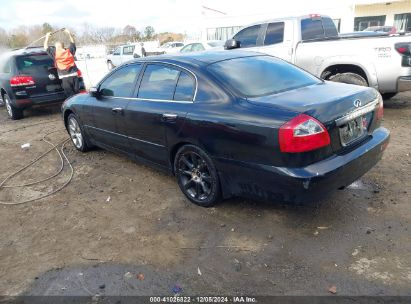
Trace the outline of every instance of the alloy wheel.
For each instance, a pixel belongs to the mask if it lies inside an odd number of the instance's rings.
[[[209,197],[213,190],[214,185],[212,176],[205,160],[198,154],[192,151],[188,151],[182,155],[179,160],[178,165],[179,176],[180,182],[185,192],[192,198],[200,201],[205,200]]]
[[[77,149],[81,149],[83,145],[83,138],[79,124],[75,118],[71,117],[69,120],[68,129],[69,129],[69,133],[73,143]]]

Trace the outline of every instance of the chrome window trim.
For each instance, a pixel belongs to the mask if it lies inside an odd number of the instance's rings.
[[[352,120],[363,115],[375,110],[375,107],[379,104],[379,100],[378,98],[362,107],[358,108],[351,112],[340,118],[335,120],[336,124],[338,127],[343,125]]]
[[[173,103],[180,103],[189,104],[193,104],[193,101],[187,101],[169,100],[155,99],[151,99],[132,97],[124,97],[106,96],[101,96],[104,97],[106,99],[118,99],[127,100],[146,101],[154,102]]]
[[[151,63],[158,63],[166,65],[171,65],[177,67],[186,71],[191,74],[194,78],[195,82],[195,89],[193,97],[191,101],[180,101],[176,100],[160,99],[152,99],[133,97],[124,97],[106,96],[102,95],[102,97],[111,99],[115,98],[122,99],[145,101],[162,102],[168,102],[183,103],[187,104],[192,103],[194,103],[196,99],[198,90],[198,79],[196,75],[190,70],[177,64],[165,62],[157,60],[156,60],[144,62],[138,61],[134,62],[137,63],[142,64],[146,63],[146,66]],[[145,73],[145,69],[144,67],[144,71]],[[144,75],[143,73],[142,78]]]

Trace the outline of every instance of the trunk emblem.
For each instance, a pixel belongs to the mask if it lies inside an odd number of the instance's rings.
[[[353,103],[356,108],[360,107],[362,104],[362,102],[358,99],[353,102],[355,103]]]
[[[56,78],[57,77],[53,74],[49,74],[48,76],[50,80],[55,80]]]

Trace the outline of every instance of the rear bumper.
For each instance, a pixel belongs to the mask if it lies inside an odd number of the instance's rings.
[[[223,188],[226,187],[231,191],[231,195],[237,195],[273,201],[291,201],[295,202],[310,201],[318,199],[328,194],[332,191],[349,185],[367,172],[381,159],[383,152],[389,141],[390,134],[387,129],[381,127],[374,131],[371,137],[368,141],[347,154],[341,155],[335,155],[327,159],[303,168],[293,168],[279,167],[221,160],[216,160],[222,178]]]
[[[411,76],[407,76],[409,77],[400,77],[397,82],[397,90],[398,92],[411,91]]]
[[[63,92],[58,92],[49,94],[39,95],[33,97],[16,99],[14,100],[14,104],[16,107],[21,109],[39,105],[45,105],[64,101],[66,97],[65,96],[64,92],[62,91]]]

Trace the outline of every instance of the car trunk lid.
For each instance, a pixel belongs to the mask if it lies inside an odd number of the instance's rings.
[[[248,98],[249,102],[262,106],[271,107],[277,107],[312,116],[324,124],[330,135],[332,148],[334,152],[338,152],[347,148],[365,138],[376,127],[375,120],[379,100],[377,92],[372,89],[358,86],[329,82],[309,86],[297,89],[274,95],[254,98]]]

